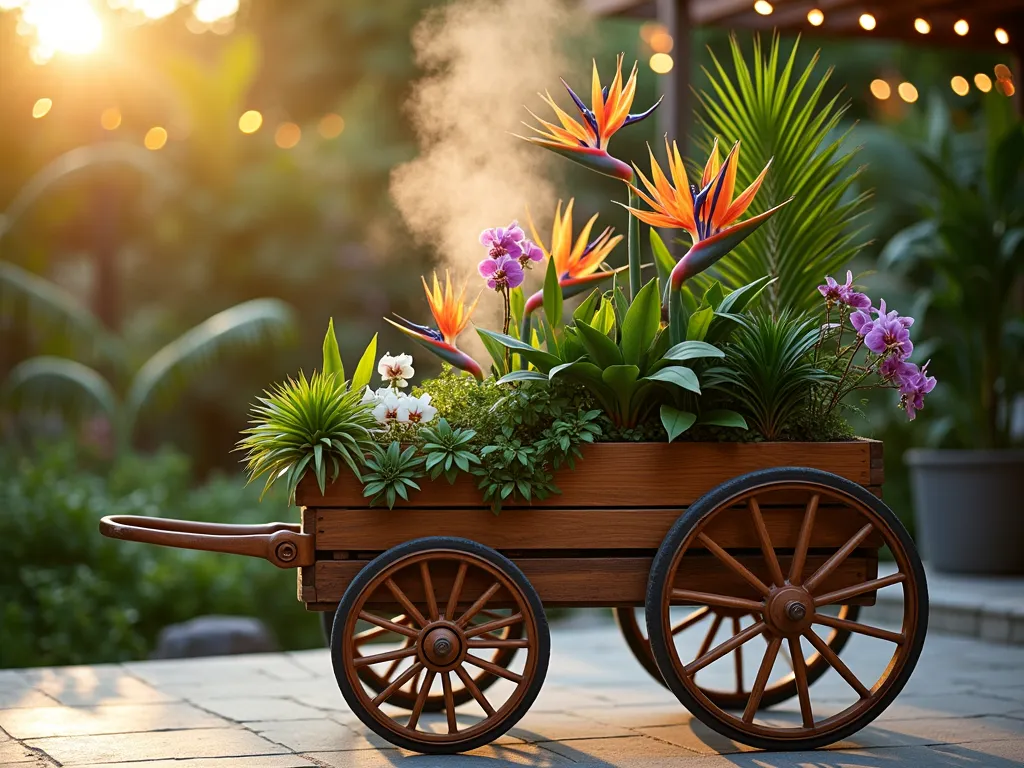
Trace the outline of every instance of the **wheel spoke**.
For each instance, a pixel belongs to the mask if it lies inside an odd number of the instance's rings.
[[[697,656],[700,657],[706,654],[711,647],[713,640],[717,635],[724,618],[722,614],[716,614],[715,617],[698,651]]]
[[[522,622],[523,616],[520,612],[515,614],[486,623],[473,626],[468,629],[465,633],[466,638],[472,638],[481,635],[486,635],[496,630]]]
[[[436,599],[427,561],[423,559],[420,564],[421,574],[425,594],[427,602],[429,618],[433,621],[438,620],[438,609]]]
[[[780,587],[784,585],[784,577],[760,509],[757,499],[752,497],[748,501],[748,507],[752,516],[764,558],[768,565],[769,571],[774,585]]]
[[[467,646],[471,648],[492,648],[496,649],[505,648],[523,648],[529,646],[529,642],[526,638],[516,639],[494,639],[483,638],[479,639],[468,639]]]
[[[724,608],[736,609],[751,613],[760,613],[763,607],[761,602],[724,595],[680,589],[673,589],[671,595],[671,602],[685,602]]]
[[[759,669],[745,709],[742,718],[744,722],[751,723],[759,707],[771,672],[778,654],[782,641],[782,637],[773,637],[768,646]]]
[[[767,596],[770,590],[759,578],[711,539],[701,531],[696,538],[722,562],[751,585],[756,590],[761,594]]]
[[[420,635],[418,631],[405,625],[376,616],[365,611],[361,611],[359,615],[359,619],[368,623],[373,624],[382,629],[411,638],[416,638]],[[368,634],[377,630],[368,630],[353,638],[359,643],[364,642],[371,637]],[[405,620],[405,616],[401,615],[395,619]]]
[[[900,645],[905,642],[905,634],[890,631],[853,621],[846,620],[816,612],[813,621],[816,623],[838,629],[861,634],[889,641]]]
[[[523,675],[516,674],[501,666],[477,657],[467,653],[465,658],[465,662],[471,664],[491,673],[517,683],[522,683],[524,679]]]
[[[710,611],[710,607],[703,606],[692,612],[671,629],[672,636],[678,634],[686,629],[702,620]]]
[[[813,728],[814,721],[809,694],[806,665],[801,646],[799,637],[790,637],[789,641],[791,665],[796,683],[803,725],[808,728]]]
[[[429,694],[436,672],[428,670],[423,683],[419,691],[407,724],[407,728],[415,730],[419,718],[422,712]]]
[[[358,667],[368,666],[374,664],[389,661],[398,661],[416,654],[416,649],[408,644],[399,649],[370,656],[363,656],[353,659],[353,666]],[[390,674],[384,674],[385,679],[390,678]],[[389,672],[393,673],[393,669],[389,669]]]
[[[468,567],[467,563],[463,561],[459,566],[448,601],[445,612],[445,617],[451,619],[455,614]]]
[[[374,706],[378,706],[383,703],[405,684],[415,675],[418,673],[422,666],[420,662],[416,661],[408,670],[395,680],[383,691],[376,696],[372,701]]]
[[[857,596],[905,581],[907,576],[901,572],[875,579],[815,597],[814,604],[818,607],[847,601]]]
[[[485,593],[481,595],[459,619],[456,623],[458,626],[463,627],[470,621],[499,590],[501,586],[500,582],[495,582]]]
[[[447,717],[448,733],[452,734],[458,731],[456,720],[455,705],[450,678],[450,672],[446,671],[441,673],[444,700]]]
[[[402,606],[410,617],[421,627],[426,626],[427,621],[420,612],[393,580],[389,578],[385,581],[385,584],[394,597]]]
[[[478,702],[484,711],[488,716],[492,716],[496,713],[494,709],[467,671],[461,665],[455,669],[458,676],[459,676],[467,690],[469,690],[474,699]]]
[[[870,698],[870,692],[832,650],[815,632],[808,630],[803,634],[819,653],[847,682],[862,698]]]
[[[741,694],[744,690],[743,673],[743,668],[742,645],[735,650],[735,663],[736,691]],[[734,636],[742,630],[739,617],[733,617],[732,622],[733,632]]]
[[[790,583],[797,586],[802,582],[803,571],[817,509],[820,499],[820,494],[813,494],[806,507],[790,569],[789,578]]]
[[[749,627],[713,649],[701,655],[691,663],[684,666],[684,671],[691,676],[708,665],[742,645],[754,637],[760,635],[766,628],[764,621],[757,621]]]
[[[836,552],[804,583],[804,588],[813,593],[818,586],[840,565],[846,560],[849,556],[870,534],[874,528],[873,523],[867,523]]]
[[[789,652],[786,648],[786,646],[782,646],[780,650],[780,654],[783,658],[792,672],[795,672],[795,668],[793,659]]]

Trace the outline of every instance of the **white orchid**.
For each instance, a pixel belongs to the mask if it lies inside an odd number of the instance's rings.
[[[373,415],[380,424],[387,424],[398,419],[404,401],[408,397],[402,394],[390,390],[385,394],[377,399],[377,404],[372,411]]]
[[[393,387],[403,388],[408,386],[408,381],[415,373],[412,356],[407,354],[400,354],[392,357],[388,351],[380,360],[378,366],[378,371],[383,381],[390,382]]]
[[[423,424],[428,423],[437,415],[437,409],[431,405],[431,395],[426,393],[418,397],[408,396],[401,399],[396,419],[401,423]]]

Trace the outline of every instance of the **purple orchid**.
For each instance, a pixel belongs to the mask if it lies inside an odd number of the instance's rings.
[[[489,257],[496,260],[504,256],[509,256],[513,258],[519,258],[523,252],[523,242],[525,238],[525,233],[519,226],[517,221],[513,221],[508,227],[497,227],[485,230],[480,235],[479,240],[482,245],[487,248]]]
[[[496,259],[492,258],[483,259],[478,266],[479,274],[487,280],[488,287],[497,291],[516,288],[523,283],[525,276],[517,256],[503,255]]]
[[[874,310],[878,315],[870,324],[869,330],[863,323],[857,332],[864,337],[864,342],[868,349],[876,354],[886,356],[895,356],[902,360],[906,360],[913,351],[913,344],[910,339],[909,328],[915,323],[913,318],[900,316],[896,310],[886,312],[885,300],[881,300],[879,308]],[[858,311],[857,315],[864,314]]]
[[[878,368],[878,373],[884,381],[891,382],[901,385],[904,379],[917,373],[919,369],[916,365],[903,360],[896,356],[891,356],[883,359]]]
[[[524,268],[531,268],[531,262],[541,262],[544,258],[544,252],[539,246],[530,240],[524,240],[521,245],[522,249],[522,253],[519,257],[520,266]]]
[[[870,298],[864,294],[853,290],[853,278],[852,271],[848,270],[845,284],[840,284],[830,276],[826,276],[825,284],[818,286],[818,290],[825,299],[829,308],[835,304],[842,304],[858,310],[869,309],[871,302]]]
[[[904,408],[909,420],[915,420],[916,412],[924,408],[924,396],[933,390],[937,382],[936,378],[926,374],[930,361],[919,368],[913,364],[907,364],[909,368],[906,374],[899,381],[900,401],[900,407]]]

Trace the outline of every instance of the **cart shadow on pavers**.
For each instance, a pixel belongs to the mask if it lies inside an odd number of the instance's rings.
[[[125,516],[104,517],[100,530],[109,537],[187,548],[255,556],[298,571],[298,597],[308,609],[331,614],[331,657],[339,688],[352,710],[368,728],[399,747],[426,753],[460,753],[488,744],[514,726],[536,699],[547,673],[550,643],[545,607],[612,607],[630,650],[648,672],[705,725],[735,742],[766,750],[814,749],[844,739],[872,722],[898,695],[914,669],[924,641],[929,610],[924,570],[910,535],[881,499],[882,469],[881,444],[867,439],[828,443],[757,443],[601,444],[590,446],[574,470],[557,475],[562,494],[492,514],[469,478],[428,483],[414,500],[390,510],[369,507],[355,478],[341,477],[322,492],[308,475],[297,489],[302,522],[241,526]],[[878,674],[862,680],[841,658],[851,633],[873,638],[886,650]],[[903,591],[900,626],[884,629],[858,619],[882,588]],[[833,693],[816,702],[814,684],[828,669],[837,672],[851,700],[837,709]],[[894,573],[878,577],[878,560],[883,549],[896,565]],[[772,715],[779,706],[791,706],[796,721]],[[724,659],[733,678],[720,674]],[[704,680],[714,665],[717,678]]]

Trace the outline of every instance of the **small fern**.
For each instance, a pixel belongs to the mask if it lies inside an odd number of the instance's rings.
[[[364,478],[364,497],[373,497],[370,504],[377,504],[383,497],[389,509],[393,508],[398,498],[409,501],[409,490],[421,490],[415,479],[423,475],[422,466],[425,458],[416,455],[416,446],[408,446],[403,452],[398,441],[392,441],[386,449],[376,444],[372,446],[370,455],[366,458],[365,463],[368,470]]]

